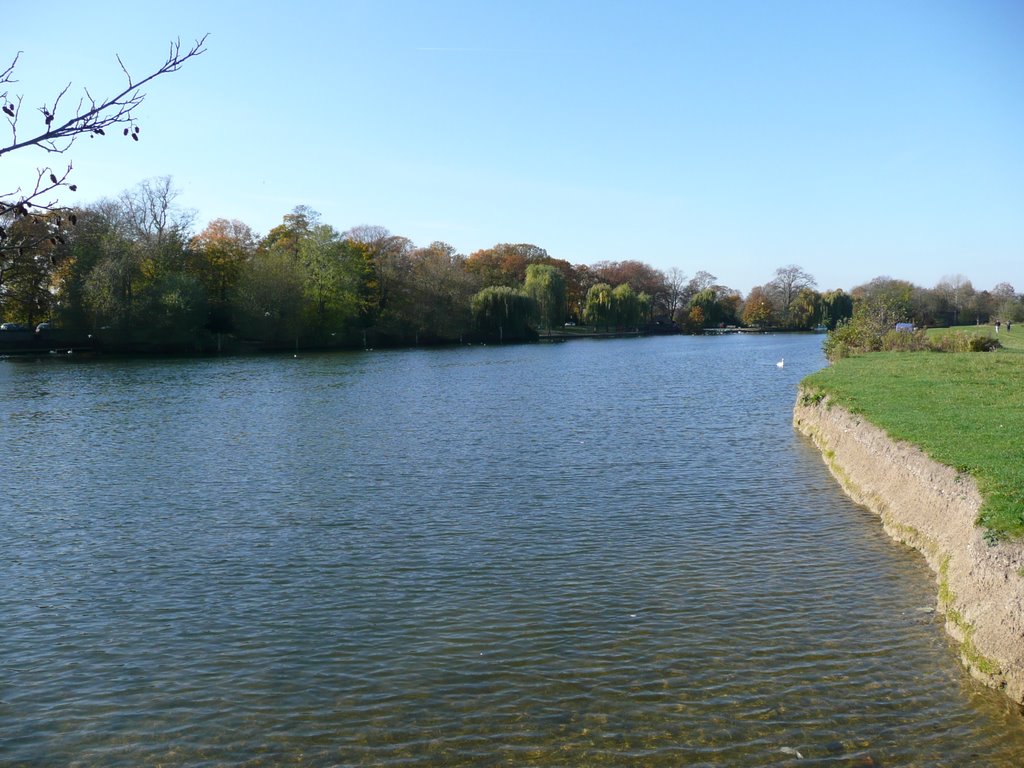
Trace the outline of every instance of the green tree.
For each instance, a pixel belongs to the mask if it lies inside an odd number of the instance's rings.
[[[336,334],[358,316],[355,278],[347,268],[344,248],[339,234],[333,227],[323,224],[315,224],[299,239],[297,255],[302,268],[305,304],[304,309],[305,329],[319,344],[329,341],[332,333]],[[287,256],[288,250],[280,250],[281,256]]]
[[[821,315],[821,294],[810,288],[806,287],[801,289],[790,303],[790,327],[803,330],[810,330],[817,325]]]
[[[824,293],[821,298],[821,313],[820,320],[829,330],[833,330],[839,322],[850,318],[853,313],[853,301],[851,296],[847,294],[841,289],[835,289]]]
[[[598,283],[591,286],[587,292],[583,313],[584,322],[595,327],[602,326],[606,328],[610,327],[615,321],[613,306],[612,287],[606,283]]]
[[[55,216],[51,214],[47,216],[23,217],[10,223],[8,228],[11,238],[23,243],[23,247],[0,251],[0,317],[7,321],[17,321],[33,326],[41,320],[49,318],[55,306],[53,288],[58,258],[64,238],[55,230],[51,220]]]
[[[231,314],[230,301],[243,268],[254,256],[257,244],[255,235],[247,225],[237,220],[215,219],[201,232],[192,238],[187,249],[186,271],[201,284],[205,291],[209,308],[206,326],[212,332],[220,334],[234,330]]]
[[[142,267],[137,245],[114,229],[104,235],[100,244],[100,256],[84,276],[83,289],[84,304],[93,328],[112,332],[105,335],[112,341],[118,340],[129,341],[135,326],[139,304],[140,286],[143,282]]]
[[[506,286],[490,286],[476,293],[471,300],[471,309],[477,329],[486,339],[499,341],[528,339],[536,336],[530,331],[529,323],[536,310],[533,299],[523,291]]]
[[[297,346],[301,331],[305,296],[305,275],[301,265],[284,250],[272,249],[259,252],[245,266],[240,275],[232,302],[240,331],[247,338],[258,340],[268,347]]]
[[[566,284],[564,276],[560,270],[551,265],[534,263],[527,266],[524,289],[533,299],[537,307],[539,323],[541,327],[550,329],[563,323],[565,314]]]
[[[629,283],[623,283],[615,287],[612,291],[612,314],[616,327],[638,326],[641,321],[644,307],[641,298]]]
[[[227,301],[243,267],[255,254],[257,241],[250,227],[241,221],[219,218],[211,221],[204,230],[190,239],[187,270],[200,280],[212,300],[223,302]]]
[[[703,327],[713,327],[718,325],[722,320],[723,313],[714,288],[706,288],[697,293],[690,299],[689,306],[689,310],[699,309],[703,322]],[[695,316],[691,313],[691,319]]]

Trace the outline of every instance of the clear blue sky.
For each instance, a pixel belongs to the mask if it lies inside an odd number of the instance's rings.
[[[820,289],[847,288],[884,274],[932,287],[946,275],[964,274],[980,290],[1005,280],[1024,293],[1024,3],[1019,0],[861,0],[753,2],[452,1],[233,2],[181,0],[164,4],[60,1],[40,7],[18,2],[5,10],[0,58],[23,51],[14,88],[34,108],[68,82],[108,95],[123,82],[115,53],[140,77],[161,62],[170,38],[191,41],[209,31],[208,53],[153,84],[138,115],[143,140],[136,145],[117,137],[80,141],[71,151],[81,203],[112,195],[152,176],[172,175],[200,228],[215,217],[238,218],[263,234],[298,204],[310,205],[339,230],[376,223],[421,245],[442,239],[466,254],[502,242],[531,242],[574,264],[638,258],[662,269],[707,270],[742,293],[769,280],[778,266],[796,263],[815,276]],[[25,183],[35,167],[62,159],[24,151],[0,160],[2,192]]]

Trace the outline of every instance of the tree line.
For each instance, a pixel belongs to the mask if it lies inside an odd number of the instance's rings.
[[[792,330],[832,327],[850,317],[859,302],[885,307],[892,320],[912,320],[920,324],[947,324],[998,316],[1017,320],[1022,310],[1021,299],[1008,284],[977,292],[964,277],[949,278],[931,290],[882,276],[852,290],[817,291],[815,278],[795,264],[777,268],[772,279],[743,296],[704,270],[689,277],[676,267],[663,272],[637,259],[574,266],[531,244],[499,244],[464,256],[442,241],[422,247],[379,226],[359,226],[340,232],[305,205],[294,209],[263,237],[238,220],[216,219],[195,233],[193,213],[183,207],[170,177],[147,180],[115,198],[76,208],[1,217],[6,243],[0,254],[0,318],[31,326],[46,319],[68,339],[89,339],[93,345],[124,351],[208,351],[227,348],[345,347],[526,340],[568,324],[609,331],[625,329],[694,333],[729,325]]]

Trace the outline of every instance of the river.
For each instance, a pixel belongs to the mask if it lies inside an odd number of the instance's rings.
[[[820,336],[656,337],[533,345],[182,360],[80,360],[73,356],[0,360],[0,585],[0,766],[298,765],[1018,766],[1024,754],[1024,718],[1015,706],[966,675],[935,611],[935,580],[920,556],[888,539],[874,516],[845,498],[811,444],[791,429],[791,410],[800,378],[824,365]]]

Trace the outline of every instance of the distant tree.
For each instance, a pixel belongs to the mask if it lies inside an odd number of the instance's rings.
[[[535,245],[527,243],[512,244],[502,243],[490,248],[474,252],[467,258],[466,265],[467,270],[476,275],[483,285],[504,285],[510,287],[521,287],[525,281],[527,265],[534,263],[544,264],[552,261],[546,250]]]
[[[689,306],[689,310],[699,309],[705,327],[713,327],[718,325],[722,320],[722,309],[718,301],[718,297],[714,288],[709,287],[697,293],[690,299]]]
[[[305,294],[305,275],[301,264],[284,249],[260,250],[243,268],[232,298],[239,329],[244,337],[261,341],[265,345],[273,347],[296,345],[301,332]]]
[[[805,287],[798,292],[790,304],[790,316],[789,323],[790,327],[803,330],[809,330],[815,327],[820,320],[822,303],[821,294],[811,288]]]
[[[560,270],[551,265],[534,263],[527,266],[524,289],[536,304],[540,326],[549,329],[564,322],[566,289],[564,276]]]
[[[317,224],[309,228],[299,242],[298,259],[303,271],[304,313],[304,329],[318,344],[328,341],[331,333],[336,333],[343,329],[349,319],[357,315],[354,281],[349,276],[343,254],[343,245],[339,234],[331,225]]]
[[[665,285],[666,289],[665,302],[666,311],[669,318],[674,318],[677,311],[684,303],[683,299],[688,279],[684,272],[677,267],[672,267],[665,274]]]
[[[700,270],[689,280],[681,297],[681,301],[684,305],[688,305],[693,296],[702,291],[715,285],[718,278],[714,275],[704,270]]]
[[[303,240],[310,235],[312,229],[319,224],[320,213],[305,205],[298,205],[291,212],[282,216],[282,223],[270,230],[257,246],[259,250],[265,252],[275,250],[279,253],[287,254],[297,261],[300,257],[299,252]]]
[[[821,322],[830,330],[834,329],[838,323],[851,317],[853,313],[853,299],[840,288],[823,293],[821,299]]]
[[[703,309],[698,305],[692,305],[680,310],[676,319],[677,323],[684,332],[692,334],[701,334],[706,326],[706,320]]]
[[[915,318],[915,307],[913,301],[915,286],[907,281],[894,279],[887,276],[879,276],[866,283],[854,288],[851,294],[854,304],[854,314],[860,305],[867,305],[866,315],[887,324],[903,321],[909,321]]]
[[[788,327],[792,325],[790,316],[792,303],[802,289],[816,287],[816,281],[810,274],[797,265],[788,265],[776,269],[774,277],[766,287],[775,305],[776,310],[783,325]]]
[[[583,311],[583,321],[589,325],[609,327],[614,323],[613,299],[612,295],[613,291],[612,287],[606,283],[597,283],[588,289]]]
[[[50,316],[54,303],[53,288],[57,265],[64,239],[50,236],[51,225],[48,219],[56,214],[48,214],[43,216],[25,217],[12,222],[9,226],[10,237],[17,240],[33,242],[35,244],[7,252],[6,257],[0,259],[0,317],[8,321],[17,321],[33,325]]]
[[[599,262],[591,266],[600,281],[615,286],[627,284],[637,293],[645,293],[653,299],[651,306],[652,310],[660,314],[668,313],[668,302],[669,290],[665,274],[645,263],[637,260]]]
[[[380,319],[388,320],[389,316],[393,317],[396,311],[400,314],[403,300],[403,293],[407,290],[412,268],[411,257],[415,245],[405,237],[391,234],[384,226],[362,225],[349,230],[342,235],[343,239],[362,246],[372,269],[363,283],[362,292],[367,302],[365,320],[369,325]]]
[[[717,286],[716,294],[721,313],[720,322],[729,325],[735,325],[741,322],[740,317],[742,310],[742,297],[739,292],[724,286]]]
[[[533,301],[524,291],[506,286],[490,286],[476,293],[471,300],[471,309],[477,329],[486,339],[500,341],[525,339],[534,336],[529,329],[529,321],[535,310]]]
[[[212,297],[218,300],[226,300],[244,264],[253,257],[256,250],[257,238],[249,226],[240,220],[213,219],[199,234],[193,237],[189,244],[190,255],[193,259],[189,269],[200,278]]]
[[[741,319],[744,325],[761,328],[771,326],[774,321],[774,305],[763,287],[754,287],[746,299]]]
[[[612,314],[615,326],[620,327],[638,326],[642,318],[642,308],[640,296],[629,283],[624,283],[615,287],[612,291]]]
[[[478,288],[476,278],[465,269],[465,257],[447,242],[435,241],[430,246],[413,250],[410,255],[411,267],[405,323],[414,331],[416,341],[459,341],[471,328],[471,301]]]
[[[942,302],[948,320],[951,325],[959,324],[962,312],[974,308],[973,302],[975,291],[970,281],[962,274],[946,275],[935,287],[934,291],[936,295]]]
[[[1005,281],[996,285],[991,292],[991,313],[1003,321],[1018,322],[1024,315],[1024,297],[1017,295],[1013,286]]]
[[[567,295],[567,307],[569,315],[578,321],[583,322],[583,317],[587,294],[591,286],[601,282],[592,269],[587,265],[572,265],[567,275],[566,291]]]

